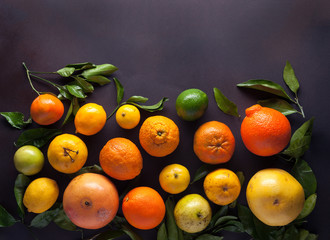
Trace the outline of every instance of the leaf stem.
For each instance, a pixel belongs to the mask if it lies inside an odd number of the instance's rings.
[[[298,99],[297,95],[295,98],[295,102],[299,108],[301,113],[303,117],[304,118],[305,118],[305,114],[304,113],[303,108],[300,104],[298,100]]]
[[[40,94],[40,92],[36,90],[32,83],[32,81],[30,77],[30,71],[27,67],[24,61],[22,64],[24,67],[26,71],[27,77],[29,81],[31,87],[39,96]]]
[[[30,76],[34,77],[40,80],[44,81],[57,88],[61,86],[59,85],[54,83],[48,80],[33,74],[30,74]]]
[[[30,73],[37,74],[57,74],[57,72],[45,72],[33,71],[29,71]]]
[[[107,120],[110,119],[119,108],[120,106],[126,103],[125,101],[124,103],[118,104],[111,114],[107,117]]]

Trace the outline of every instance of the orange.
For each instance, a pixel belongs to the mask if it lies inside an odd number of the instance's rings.
[[[88,152],[86,144],[78,137],[74,135],[70,134],[61,134],[53,139],[48,148],[47,155],[49,162],[53,168],[60,172],[65,173],[74,173],[78,171],[82,168],[86,161],[88,156]]]
[[[138,124],[140,120],[140,112],[138,108],[134,106],[129,104],[125,104],[118,109],[116,113],[116,121],[118,125],[122,128],[127,129],[131,129],[135,128]]]
[[[75,127],[77,132],[88,136],[93,135],[97,133],[102,130],[106,122],[107,118],[106,113],[102,106],[94,103],[87,103],[80,108],[76,114],[74,121]]]
[[[166,117],[158,115],[159,116],[153,116],[146,119],[142,125],[140,129],[139,136],[140,143],[143,148],[146,152],[152,156],[159,157],[163,157],[168,155],[172,153],[177,147],[179,143],[180,138],[179,137],[179,130],[176,124],[170,119]]]
[[[222,169],[218,169],[210,173],[205,177],[203,185],[205,193],[209,200],[218,205],[227,205],[235,201],[238,197],[240,193],[241,189],[241,185],[239,179],[236,174],[232,171],[228,169]]]
[[[129,224],[136,228],[145,230],[154,228],[158,226],[162,221],[165,215],[165,205],[163,200],[159,193],[155,190],[149,187],[142,186],[133,189],[127,193],[123,200],[122,205],[122,210],[125,217]]]
[[[99,159],[100,164],[105,173],[114,178],[120,180],[127,180],[132,179],[139,175],[142,169],[143,165],[143,161],[142,156],[138,148],[133,142],[128,139],[119,137],[111,139],[107,142],[100,152]]]
[[[226,162],[230,160],[234,152],[235,148],[235,139],[229,127],[223,123],[216,121],[211,121],[203,124],[199,127],[195,133],[194,137],[193,148],[195,153],[200,160],[206,163],[211,164],[217,164]]]
[[[117,213],[119,206],[119,198],[117,190],[114,184],[106,177],[100,174],[92,173],[84,173],[71,180],[64,192],[63,199],[63,209],[70,220],[79,227],[89,229],[97,229],[105,226],[113,220]]]
[[[262,156],[271,156],[277,154],[285,148],[289,142],[291,137],[291,128],[289,120],[279,111],[256,104],[246,109],[246,116],[243,121],[241,125],[241,135],[243,142],[248,150],[257,155]]]
[[[177,194],[183,192],[188,186],[190,182],[190,174],[188,169],[184,166],[180,164],[171,164],[164,167],[159,175],[159,181],[162,188],[165,191],[172,194]]]
[[[31,105],[30,110],[31,117],[34,121],[40,125],[49,125],[54,123],[61,119],[63,115],[64,111],[64,106],[62,102],[55,96],[51,94],[42,94],[35,98]]]

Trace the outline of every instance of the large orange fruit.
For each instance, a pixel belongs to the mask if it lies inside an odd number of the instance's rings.
[[[100,164],[105,173],[114,178],[120,180],[127,180],[132,179],[139,175],[142,169],[143,165],[143,161],[142,156],[138,148],[133,142],[128,139],[119,137],[111,139],[107,142],[100,152],[99,158]]]
[[[142,125],[140,129],[139,136],[140,143],[146,152],[152,156],[159,157],[163,157],[168,155],[172,153],[177,147],[179,143],[180,138],[179,137],[179,130],[176,124],[170,119],[166,117],[162,116],[153,116],[146,119]]]
[[[200,160],[206,163],[211,164],[217,164],[226,162],[230,160],[234,152],[235,148],[235,139],[229,127],[223,123],[216,121],[211,121],[203,124],[199,127],[195,133],[194,137],[193,148],[195,153]]]
[[[128,192],[124,198],[122,204],[122,209],[124,216],[129,223],[136,228],[145,230],[154,228],[159,225],[162,221],[165,215],[165,206],[164,202],[162,198],[158,192],[152,188],[143,186],[141,187],[137,187]]]
[[[279,111],[256,104],[246,109],[246,116],[243,121],[241,125],[241,136],[244,143],[247,149],[253,153],[260,156],[269,156],[277,154],[285,148],[289,142],[291,137],[291,128],[289,120]]]
[[[100,174],[92,173],[86,173],[77,176],[72,180],[64,191],[63,200],[63,208],[66,214],[73,223],[79,227],[89,229],[97,229],[103,227],[112,221],[118,211],[119,203],[119,199],[117,190],[114,184],[106,177]]]

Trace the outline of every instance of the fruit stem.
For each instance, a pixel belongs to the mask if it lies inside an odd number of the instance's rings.
[[[303,117],[304,118],[305,118],[305,114],[304,113],[303,108],[300,104],[298,100],[298,97],[295,97],[295,102],[299,108]]]
[[[26,71],[27,77],[29,81],[31,87],[39,96],[40,94],[40,92],[36,90],[32,83],[32,81],[30,77],[30,71],[27,67],[24,61],[22,64]]]
[[[64,151],[64,156],[69,156],[71,160],[71,162],[72,162],[76,161],[71,157],[70,152],[73,152],[77,154],[75,155],[79,154],[79,151],[76,151],[63,147]]]

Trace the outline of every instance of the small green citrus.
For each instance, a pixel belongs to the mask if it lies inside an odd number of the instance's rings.
[[[189,121],[193,121],[198,119],[202,117],[208,106],[208,97],[206,93],[198,89],[194,88],[190,89],[188,89],[180,93],[176,100],[176,110],[179,117],[184,120]]]
[[[40,172],[43,167],[44,163],[44,156],[42,152],[36,147],[31,145],[26,145],[21,147],[15,152],[14,157],[14,164],[17,170],[22,173],[28,176],[36,174]]]

